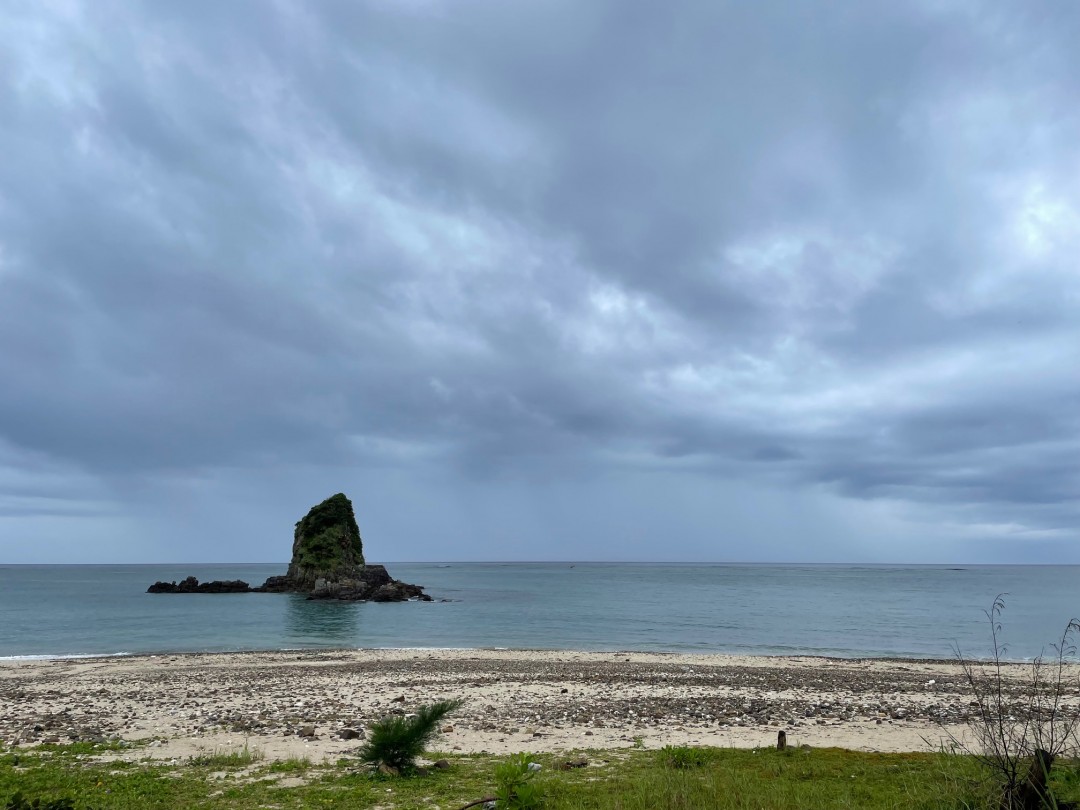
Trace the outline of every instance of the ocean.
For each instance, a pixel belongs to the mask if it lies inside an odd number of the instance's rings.
[[[392,577],[424,585],[437,602],[381,604],[318,602],[284,594],[151,595],[144,592],[156,580],[178,580],[190,574],[204,580],[238,578],[256,584],[288,567],[282,564],[79,565],[71,566],[0,565],[0,658],[317,648],[506,648],[657,651],[867,657],[951,658],[958,647],[968,656],[986,656],[990,649],[989,625],[983,612],[999,593],[1007,593],[1002,622],[1008,659],[1027,659],[1049,650],[1070,619],[1080,614],[1080,566],[950,566],[540,563],[387,563]]]

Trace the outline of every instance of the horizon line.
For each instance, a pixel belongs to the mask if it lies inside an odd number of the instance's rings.
[[[1080,562],[1052,562],[1030,563],[1006,562],[916,562],[892,561],[885,562],[849,561],[752,561],[688,559],[684,560],[523,560],[506,559],[498,560],[401,560],[369,563],[375,565],[649,565],[779,566],[881,566],[970,567],[1035,567],[1080,566]],[[231,566],[272,565],[289,566],[289,561],[227,561],[107,562],[0,562],[0,567],[29,566],[119,566],[141,567],[162,566]]]

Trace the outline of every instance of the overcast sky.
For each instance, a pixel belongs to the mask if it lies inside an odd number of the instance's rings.
[[[1080,3],[1063,2],[637,2],[630,0],[139,1],[13,0],[0,5],[0,562],[284,561],[295,523],[312,504],[339,490],[353,498],[369,560],[559,559],[767,561],[1080,562],[1080,19]]]

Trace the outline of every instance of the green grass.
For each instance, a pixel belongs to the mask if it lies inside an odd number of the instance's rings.
[[[295,774],[303,774],[310,770],[314,767],[312,762],[306,758],[289,758],[291,759],[281,760],[270,763],[267,767],[268,773]]]
[[[829,749],[774,751],[678,748],[663,752],[631,749],[585,752],[590,766],[563,771],[557,765],[581,754],[539,755],[534,758],[544,766],[535,781],[545,797],[544,807],[554,810],[652,810],[656,808],[706,808],[750,810],[831,810],[835,808],[941,810],[989,807],[977,764],[968,757],[946,754],[878,754]],[[230,810],[387,807],[408,810],[456,808],[495,791],[495,769],[506,757],[447,755],[452,767],[406,778],[376,775],[353,759],[318,766],[302,760],[268,763],[237,755],[211,756],[174,765],[147,760],[131,764],[95,759],[104,747],[89,751],[82,743],[76,752],[73,746],[0,754],[0,808],[19,790],[29,799],[73,798],[78,810],[142,810],[146,808]],[[1060,799],[1080,799],[1080,772],[1072,765],[1054,769]],[[282,778],[302,774],[303,785]]]
[[[191,757],[185,762],[188,767],[201,767],[222,770],[245,768],[263,759],[262,753],[256,750],[252,750],[246,745],[242,750],[227,752],[218,752]]]
[[[680,746],[666,746],[658,752],[660,765],[672,768],[686,768],[703,767],[716,759],[722,749]]]
[[[42,744],[36,747],[35,751],[45,753],[52,753],[63,756],[71,756],[97,754],[104,752],[111,752],[127,750],[144,746],[145,742],[132,742],[120,740],[113,740],[99,743],[85,742],[79,742],[67,744]]]

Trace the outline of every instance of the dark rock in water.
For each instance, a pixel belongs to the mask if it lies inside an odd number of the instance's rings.
[[[355,570],[338,579],[318,578],[308,596],[309,599],[332,599],[350,601],[373,601],[377,602],[400,601],[415,599],[422,601],[433,601],[431,597],[424,593],[421,586],[413,585],[392,579],[384,566],[371,564]]]
[[[413,585],[398,581],[392,581],[376,588],[368,598],[372,601],[377,602],[400,601],[412,599],[419,599],[423,601],[432,601],[431,597],[423,593],[421,586]]]
[[[252,588],[240,581],[200,583],[192,576],[179,583],[157,582],[148,589],[148,593],[216,593],[239,592],[302,593],[313,599],[384,602],[413,600],[434,601],[420,587],[392,579],[383,565],[365,565],[361,538],[350,500],[343,493],[338,493],[312,508],[304,518],[296,524],[290,565],[285,575],[269,577],[261,587]]]
[[[293,592],[295,589],[290,579],[286,576],[271,576],[257,590],[261,592],[286,593]]]
[[[222,581],[213,581],[201,583],[194,577],[190,576],[178,583],[158,581],[148,588],[147,593],[243,593],[250,592],[253,590],[248,583],[240,580]]]

